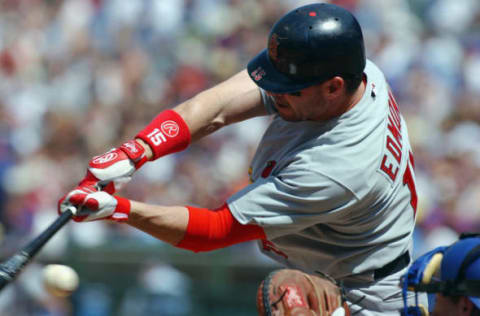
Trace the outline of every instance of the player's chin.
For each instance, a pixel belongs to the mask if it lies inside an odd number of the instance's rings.
[[[298,122],[303,120],[294,113],[290,112],[283,112],[279,111],[278,113],[280,117],[282,117],[283,120],[290,122]]]
[[[282,118],[286,121],[291,122],[298,122],[303,121],[302,119],[298,118]]]

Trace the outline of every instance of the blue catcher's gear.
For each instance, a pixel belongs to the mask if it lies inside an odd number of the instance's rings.
[[[407,290],[413,290],[416,292],[441,293],[446,296],[466,296],[480,309],[480,239],[480,235],[470,234],[463,234],[460,238],[460,240],[449,246],[444,246],[436,248],[417,259],[410,267],[402,279],[401,283],[403,291],[404,309],[404,316],[428,315],[418,305],[417,299],[415,307],[408,307],[406,298]]]

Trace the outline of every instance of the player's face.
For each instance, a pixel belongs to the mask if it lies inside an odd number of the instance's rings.
[[[297,92],[280,94],[268,92],[274,98],[278,114],[284,119],[288,121],[294,121],[315,120],[320,110],[326,106],[326,102],[314,87],[310,87]]]
[[[274,98],[278,114],[284,119],[288,121],[321,121],[330,119],[342,113],[345,109],[347,98],[345,91],[343,79],[336,77],[335,78],[323,83],[309,87],[294,93],[276,93],[268,92],[268,94]]]
[[[317,105],[321,107],[320,100],[319,96],[313,96],[311,92],[312,88],[308,88],[297,92],[291,93],[268,93],[273,97],[275,101],[275,106],[278,111],[278,113],[284,120],[293,122],[298,121],[312,120],[314,116],[314,108],[313,104]]]

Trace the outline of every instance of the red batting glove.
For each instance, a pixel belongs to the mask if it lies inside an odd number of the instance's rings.
[[[144,148],[135,140],[130,140],[122,145],[118,148],[114,148],[102,155],[93,157],[89,162],[86,176],[79,182],[79,186],[82,187],[91,186],[105,191],[111,194],[113,194],[129,181],[134,172],[142,166],[147,160]]]
[[[130,212],[130,200],[121,197],[113,196],[103,191],[97,191],[87,187],[77,187],[60,200],[58,208],[59,213],[63,213],[73,205],[77,208],[72,219],[78,222],[100,220],[107,219],[122,222],[127,220]]]

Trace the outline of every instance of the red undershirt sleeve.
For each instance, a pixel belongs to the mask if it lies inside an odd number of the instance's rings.
[[[229,209],[227,204],[225,204],[217,210],[212,210],[187,206],[189,214],[189,219],[186,232],[183,239],[175,246],[196,252],[213,250],[226,247],[234,244],[257,239],[266,239],[264,231],[262,227],[255,225],[242,225],[234,218]]]

